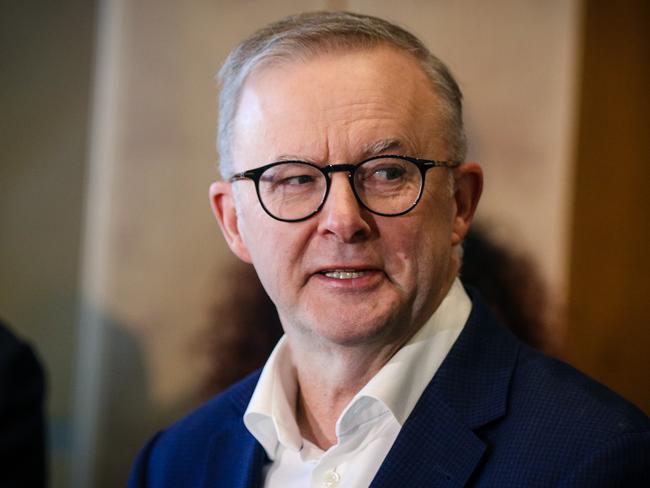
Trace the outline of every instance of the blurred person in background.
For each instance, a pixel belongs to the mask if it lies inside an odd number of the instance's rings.
[[[276,308],[284,333],[264,367],[153,438],[138,456],[130,480],[130,486],[394,487],[401,486],[642,486],[650,476],[650,420],[631,404],[570,367],[523,344],[503,326],[475,292],[465,289],[459,279],[463,244],[481,194],[483,176],[479,164],[467,162],[460,89],[446,66],[410,33],[381,19],[355,14],[332,12],[295,15],[262,29],[235,48],[222,69],[219,140],[221,172],[224,180],[211,185],[212,208],[231,251],[252,265]]]
[[[46,486],[45,426],[43,406],[44,400],[44,373],[40,363],[30,346],[15,336],[0,319],[0,488],[36,488]]]

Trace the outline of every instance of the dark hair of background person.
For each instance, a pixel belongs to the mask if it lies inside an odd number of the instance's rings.
[[[13,335],[0,319],[0,488],[35,488],[47,486],[46,475],[45,424],[43,407],[45,382],[43,369],[33,350],[30,346]]]
[[[470,230],[464,240],[464,248],[463,261],[460,274],[463,283],[478,290],[494,314],[524,343],[550,354],[556,353],[557,346],[554,344],[548,310],[549,302],[547,292],[541,277],[531,258],[523,252],[519,252],[498,243],[479,225]]]
[[[263,365],[282,334],[282,329],[275,307],[264,290],[252,266],[234,260],[231,268],[226,271],[222,277],[229,285],[211,311],[211,326],[201,338],[202,347],[207,347],[213,365],[201,396],[207,398],[229,386]],[[471,229],[464,241],[463,263],[460,272],[463,283],[478,290],[497,317],[524,342],[535,348],[549,352],[554,352],[549,326],[546,322],[547,295],[542,281],[531,259],[525,254],[516,252],[496,243],[480,226]]]

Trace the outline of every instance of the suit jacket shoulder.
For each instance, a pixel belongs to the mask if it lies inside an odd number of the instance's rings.
[[[565,363],[545,355],[526,346],[521,347],[509,390],[507,413],[496,424],[484,426],[476,431],[490,449],[488,460],[479,475],[488,487],[490,480],[498,480],[501,487],[521,483],[531,486],[583,486],[587,487],[610,486],[644,486],[650,476],[650,419],[635,406],[606,387]],[[506,468],[506,460],[511,464]]]
[[[129,481],[129,487],[230,486],[236,486],[250,476],[253,484],[261,474],[261,467],[265,459],[264,451],[243,425],[243,415],[262,371],[258,370],[221,393],[192,413],[154,436],[141,451],[135,462]]]
[[[473,309],[466,326],[405,424],[371,486],[487,486],[511,487],[530,486],[642,486],[650,477],[650,421],[641,411],[608,389],[569,366],[523,345],[507,330],[501,326],[477,297],[473,296]]]

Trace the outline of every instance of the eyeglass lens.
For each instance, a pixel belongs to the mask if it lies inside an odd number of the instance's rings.
[[[321,204],[327,192],[327,181],[324,172],[309,164],[297,162],[288,162],[270,167],[260,176],[258,188],[260,198],[267,211],[279,219],[295,220],[304,218],[316,211]],[[353,183],[356,194],[363,204],[371,211],[387,215],[395,215],[405,212],[417,201],[421,188],[422,178],[419,168],[409,161],[396,158],[379,158],[364,162],[357,167],[354,174]]]

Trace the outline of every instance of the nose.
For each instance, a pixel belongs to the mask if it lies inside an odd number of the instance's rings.
[[[331,181],[330,190],[326,201],[319,214],[319,225],[318,230],[321,235],[336,237],[342,242],[350,243],[366,239],[371,231],[370,214],[358,203],[350,183],[348,173],[339,172],[331,174]]]

